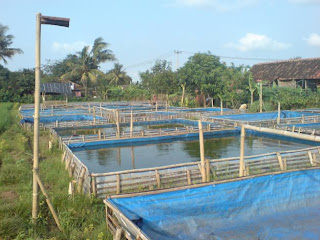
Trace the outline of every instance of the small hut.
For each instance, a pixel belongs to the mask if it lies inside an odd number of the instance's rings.
[[[288,87],[292,87],[294,88],[299,86],[305,89],[309,88],[310,89],[315,90],[320,87],[320,58],[310,58],[308,59],[295,59],[284,61],[280,61],[264,63],[257,64],[252,66],[251,70],[253,74],[253,77],[256,82],[267,81],[271,85],[275,84],[279,86]]]

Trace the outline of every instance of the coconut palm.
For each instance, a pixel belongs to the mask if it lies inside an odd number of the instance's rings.
[[[126,84],[130,84],[132,80],[131,77],[128,76],[125,70],[123,70],[123,65],[119,64],[120,63],[115,63],[114,66],[115,67],[108,72],[107,71],[107,75],[109,79],[109,83],[111,84],[115,84],[116,86],[120,84],[121,85]]]
[[[72,77],[78,77],[80,80],[85,90],[85,95],[88,96],[88,84],[91,82],[96,83],[98,77],[105,77],[105,74],[99,70],[99,64],[107,61],[111,61],[115,60],[115,57],[111,50],[107,49],[108,43],[104,42],[101,37],[95,40],[92,48],[89,46],[85,46],[82,51],[77,53],[78,63],[70,62],[66,63],[72,68],[72,71],[65,74],[61,76],[61,80],[68,80]]]
[[[5,64],[7,64],[7,62],[6,58],[10,58],[9,59],[16,54],[22,54],[23,52],[21,49],[17,48],[12,48],[8,47],[13,43],[13,40],[14,36],[9,34],[10,35],[6,35],[7,30],[9,29],[8,27],[1,24],[0,25],[0,60],[2,59]]]

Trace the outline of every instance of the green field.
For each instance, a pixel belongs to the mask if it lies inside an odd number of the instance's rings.
[[[58,214],[62,226],[63,232],[59,231],[47,206],[44,196],[40,193],[40,210],[37,222],[34,225],[31,220],[32,194],[32,155],[33,137],[31,132],[28,132],[21,128],[19,124],[18,109],[19,105],[11,103],[0,103],[0,239],[108,239],[112,239],[112,235],[107,230],[105,222],[105,211],[103,202],[97,198],[78,195],[72,197],[68,195],[68,187],[70,179],[66,170],[61,162],[61,152],[55,143],[53,151],[48,151],[48,146],[49,136],[48,132],[41,132],[40,141],[40,173],[41,179],[45,186],[52,202]]]

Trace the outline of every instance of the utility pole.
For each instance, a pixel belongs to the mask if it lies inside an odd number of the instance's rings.
[[[40,116],[39,112],[40,108],[40,73],[41,59],[40,61],[41,53],[41,24],[56,25],[58,26],[69,27],[69,23],[70,19],[66,18],[59,18],[55,17],[43,16],[39,13],[37,13],[36,18],[36,33],[35,56],[35,82],[34,103],[35,107],[34,114],[34,137],[33,160],[33,192],[32,213],[32,217],[33,221],[38,218],[39,206],[39,187],[38,180],[39,164],[39,120]]]
[[[178,70],[179,66],[179,54],[183,53],[181,52],[183,51],[175,50],[174,51],[175,55],[176,53],[176,70]]]

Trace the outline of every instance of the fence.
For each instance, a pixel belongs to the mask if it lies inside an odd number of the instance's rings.
[[[100,198],[105,198],[107,195],[138,192],[144,191],[186,186],[203,182],[200,170],[200,162],[193,162],[159,167],[104,173],[90,173],[86,166],[79,160],[65,144],[63,144],[64,152],[63,161],[71,176],[73,176],[77,184],[77,189],[85,193],[91,193]],[[313,147],[311,148],[250,156],[245,157],[245,176],[253,176],[253,175],[283,171],[283,172],[296,169],[303,169],[315,167],[320,165],[320,147]],[[231,158],[206,160],[206,170],[207,182],[211,181],[224,180],[238,178],[239,174],[239,157]]]

